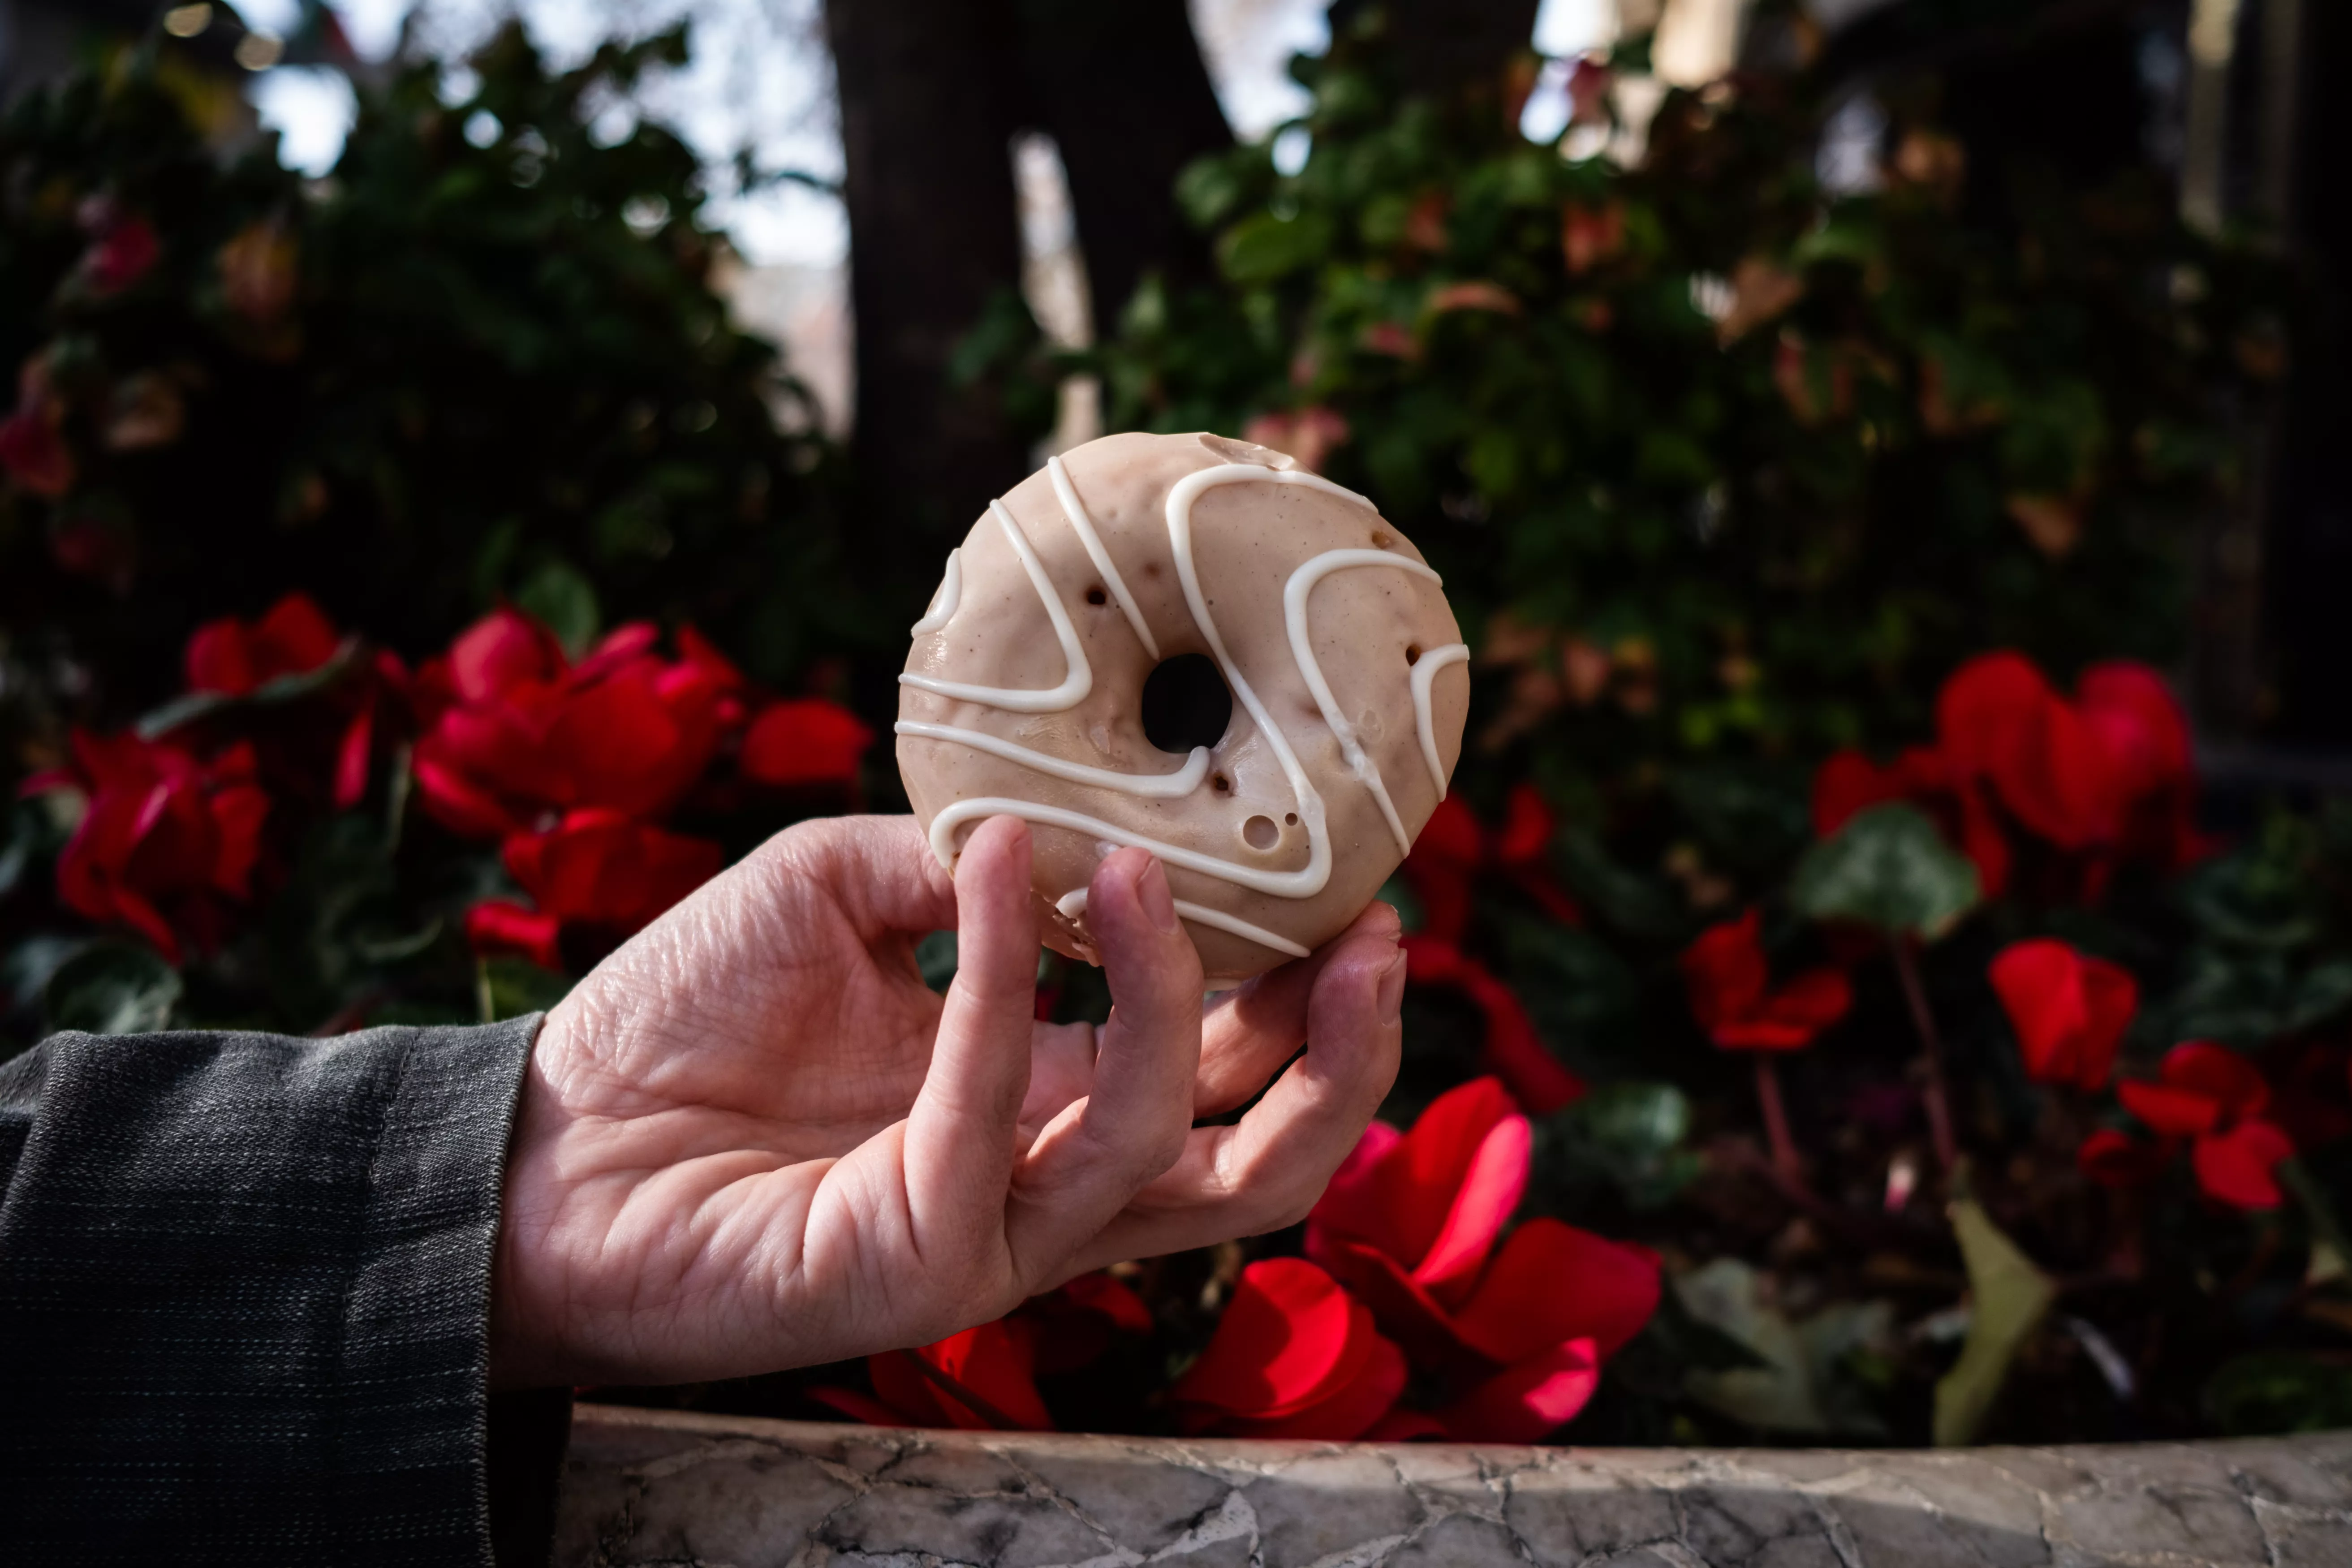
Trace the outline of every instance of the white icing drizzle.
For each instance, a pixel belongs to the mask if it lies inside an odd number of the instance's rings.
[[[1433,711],[1433,682],[1438,671],[1455,663],[1466,663],[1472,656],[1468,646],[1459,643],[1426,650],[1413,668],[1412,685],[1417,732],[1421,748],[1441,801],[1446,797],[1448,783],[1437,743]]]
[[[910,636],[919,637],[940,630],[950,622],[960,604],[961,587],[961,548],[950,550],[946,560],[942,581],[923,617],[910,628]]]
[[[1363,749],[1353,724],[1341,712],[1314,654],[1307,625],[1307,599],[1316,584],[1331,573],[1353,568],[1392,567],[1442,584],[1440,575],[1426,564],[1377,549],[1342,549],[1318,554],[1296,569],[1286,583],[1284,596],[1286,626],[1295,658],[1325,720],[1333,731],[1352,771],[1372,795],[1402,854],[1410,852],[1412,842],[1393,805],[1379,768]]]
[[[1180,770],[1163,774],[1129,773],[1076,763],[971,729],[899,720],[894,726],[895,733],[964,745],[1076,784],[1118,791],[1144,797],[1176,798],[1192,793],[1207,775],[1212,759],[1207,747],[1194,747]]]
[[[1097,571],[1102,574],[1107,589],[1131,626],[1149,656],[1156,661],[1161,658],[1157,643],[1118,569],[1098,535],[1059,454],[1049,456],[1046,467],[1057,498],[1066,515]]]
[[[928,838],[940,865],[952,868],[956,858],[955,832],[966,823],[1000,814],[1090,836],[1104,843],[1148,849],[1165,863],[1277,898],[1312,899],[1328,885],[1332,865],[1325,806],[1286,739],[1225,647],[1201,585],[1192,551],[1191,508],[1204,490],[1237,481],[1292,484],[1317,489],[1378,512],[1369,500],[1309,472],[1231,463],[1192,472],[1171,486],[1164,505],[1171,546],[1188,608],[1230,687],[1265,739],[1291,784],[1308,842],[1308,864],[1297,871],[1276,872],[1240,865],[1147,837],[1094,816],[1038,803],[998,796],[954,801],[934,816]],[[1067,616],[1031,546],[1000,500],[990,503],[1044,601],[1071,664],[1071,675],[1052,692],[982,688],[904,674],[900,681],[944,695],[1015,711],[1056,711],[1076,704],[1091,689],[1091,672]],[[1197,748],[1179,775],[1108,774],[972,731],[900,722],[898,732],[985,744],[977,749],[1080,783],[1103,784],[1135,794],[1159,794],[1160,778],[1197,777],[1207,751]],[[1179,915],[1298,957],[1307,951],[1295,942],[1203,906],[1176,900]],[[1299,629],[1294,628],[1293,646],[1326,718],[1347,747],[1353,742]],[[1300,571],[1326,563],[1323,572],[1358,563],[1394,565],[1437,579],[1433,570],[1402,558],[1367,551],[1326,552]],[[1098,543],[1074,493],[1055,461],[1056,489],[1092,557]],[[1157,650],[1104,553],[1096,560],[1148,648]],[[1411,846],[1369,762],[1362,766],[1402,845]]]
[[[990,501],[990,509],[1016,552],[1050,618],[1067,661],[1067,675],[1058,686],[1042,690],[975,686],[903,672],[898,681],[946,697],[1021,712],[1052,712],[1064,710],[1083,700],[1091,690],[1092,670],[1069,617],[1029,540],[1000,500]]]
[[[1309,957],[1310,950],[1292,940],[1219,910],[1180,900],[1171,900],[1178,917],[1229,932],[1292,957]],[[1066,894],[1055,903],[1057,911],[1075,921],[1084,915],[1089,900],[1089,889],[1081,888]]]

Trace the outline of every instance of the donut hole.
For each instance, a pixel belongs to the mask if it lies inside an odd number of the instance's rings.
[[[1242,838],[1249,847],[1261,851],[1272,849],[1280,840],[1280,831],[1271,817],[1262,815],[1254,815],[1245,820],[1241,828]]]
[[[1299,819],[1296,813],[1286,813],[1284,819],[1286,826],[1295,826],[1298,825]]]
[[[1100,606],[1108,604],[1108,595],[1106,591],[1100,584],[1087,588],[1085,595],[1085,602],[1090,605]]]
[[[1222,740],[1231,721],[1234,700],[1215,661],[1202,654],[1183,654],[1160,661],[1145,679],[1140,698],[1140,719],[1147,741],[1162,752],[1182,755],[1198,747],[1213,747]],[[1230,790],[1229,782],[1219,786]]]
[[[1423,651],[1417,643],[1406,645],[1405,657],[1409,666],[1417,665]]]
[[[1228,777],[1221,772],[1212,775],[1212,788],[1220,795],[1231,794],[1232,785]]]

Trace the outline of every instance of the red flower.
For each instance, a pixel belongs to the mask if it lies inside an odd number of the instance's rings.
[[[1244,1436],[1350,1440],[1362,1435],[1387,1415],[1403,1389],[1408,1371],[1402,1352],[1376,1330],[1371,1314],[1315,1263],[1282,1257],[1246,1266],[1208,1346],[1169,1393],[1181,1428]]]
[[[84,226],[95,236],[92,243],[80,260],[80,272],[93,292],[102,295],[117,293],[131,286],[150,271],[160,257],[160,244],[152,226],[142,217],[122,215],[110,202],[99,202],[85,207]]]
[[[1464,1438],[1532,1442],[1572,1416],[1593,1390],[1600,1362],[1640,1331],[1659,1300],[1658,1267],[1649,1253],[1540,1216],[1501,1237],[1528,1179],[1530,1128],[1496,1079],[1480,1078],[1433,1100],[1408,1133],[1375,1121],[1308,1217],[1307,1251],[1370,1305],[1378,1322],[1423,1364],[1454,1376],[1469,1390],[1435,1417],[1448,1432]]]
[[[317,669],[334,657],[341,642],[332,625],[312,600],[299,592],[287,595],[257,622],[247,623],[232,616],[204,624],[192,635],[184,654],[186,680],[190,689],[244,697],[272,680]]]
[[[856,784],[862,757],[874,738],[872,731],[846,710],[819,698],[776,702],[758,714],[745,736],[740,762],[741,773],[755,782],[774,786],[828,785],[846,787]]]
[[[1109,1347],[1114,1334],[1139,1336],[1150,1334],[1154,1323],[1149,1308],[1131,1289],[1109,1274],[1098,1271],[1074,1278],[1054,1291],[1032,1299],[1020,1309],[1020,1315],[1036,1324],[1036,1370],[1047,1374],[1071,1371],[1091,1364]]]
[[[1482,1063],[1504,1080],[1517,1098],[1539,1114],[1549,1114],[1586,1093],[1585,1083],[1550,1054],[1521,1003],[1508,986],[1451,943],[1424,934],[1404,936],[1401,944],[1408,958],[1410,978],[1418,984],[1454,987],[1465,993],[1485,1016]]]
[[[192,635],[184,655],[186,682],[193,691],[247,697],[277,680],[319,670],[343,650],[344,639],[313,600],[299,592],[284,596],[256,622],[226,617],[204,624]],[[321,757],[306,746],[289,759],[282,737],[263,737],[265,770],[273,780],[305,781],[331,770],[331,797],[337,808],[350,808],[364,797],[380,711],[391,699],[395,706],[411,686],[407,671],[396,656],[379,649],[371,665],[357,668],[337,681],[330,700],[342,725],[331,759]]]
[[[990,1430],[1052,1431],[1055,1426],[1034,1383],[1036,1325],[1017,1316],[974,1327],[918,1349],[880,1353],[866,1358],[874,1395],[841,1387],[813,1387],[810,1396],[854,1418],[874,1425]]]
[[[811,1397],[868,1424],[1007,1430],[1052,1430],[1054,1426],[1035,1385],[1034,1375],[1073,1370],[1096,1359],[1114,1331],[1143,1335],[1152,1327],[1149,1310],[1132,1290],[1106,1273],[1076,1278],[1055,1290],[1031,1300],[1006,1319],[963,1331],[929,1346],[874,1355],[866,1361],[875,1395],[840,1387],[814,1387]]]
[[[2078,850],[2110,842],[2117,836],[2124,805],[2123,782],[2115,759],[2078,709],[2057,695],[2037,668],[2019,654],[2004,651],[1983,655],[1964,664],[1948,679],[1937,700],[1941,752],[1958,773],[1989,779],[2005,807],[2028,829],[2063,848]]]
[[[740,707],[730,678],[698,658],[666,663],[652,651],[658,634],[643,624],[617,628],[578,667],[571,667],[547,630],[516,611],[501,609],[460,636],[446,659],[427,666],[417,678],[426,728],[415,749],[415,770],[424,805],[444,826],[469,837],[501,837],[528,829],[550,812],[602,807],[644,817],[666,811],[700,777]]]
[[[1438,941],[1458,944],[1468,924],[1473,878],[1483,869],[1493,869],[1508,879],[1556,920],[1570,925],[1582,925],[1582,912],[1549,873],[1544,857],[1556,830],[1556,818],[1534,787],[1521,783],[1507,798],[1504,826],[1490,834],[1457,797],[1443,799],[1419,836],[1402,869],[1423,906],[1423,932]]]
[[[1804,972],[1777,990],[1770,989],[1769,972],[1759,939],[1759,915],[1753,908],[1738,920],[1710,927],[1679,958],[1694,1014],[1718,1048],[1789,1051],[1809,1046],[1821,1031],[1843,1017],[1852,1005],[1851,985],[1842,971],[1826,965]]]
[[[503,848],[506,868],[537,904],[536,914],[502,900],[478,905],[467,914],[467,934],[478,952],[517,951],[555,969],[556,938],[562,928],[583,927],[606,939],[621,939],[643,928],[719,871],[724,854],[718,844],[667,833],[608,809],[573,811],[551,832],[511,837]]]
[[[87,795],[84,816],[57,863],[58,894],[68,906],[95,920],[121,922],[141,932],[173,963],[180,962],[183,931],[207,947],[216,943],[226,925],[219,900],[247,898],[270,800],[255,784],[251,748],[240,744],[205,761],[173,744],[145,742],[131,732],[104,738],[76,730],[72,736],[73,767],[26,781],[26,792],[64,787]]]
[[[2106,753],[2127,805],[2122,826],[2123,847],[2178,869],[2209,854],[2212,845],[2193,825],[2195,782],[2192,742],[2187,721],[2162,678],[2147,667],[2128,661],[2111,661],[2087,668],[2077,680],[2077,700],[2087,724]]]
[[[2015,1029],[2028,1076],[2036,1081],[2094,1090],[2106,1084],[2122,1036],[2136,1014],[2138,995],[2136,979],[2120,966],[2079,953],[2062,941],[2037,939],[2013,944],[1994,957],[1988,973]]]
[[[2189,1041],[2175,1047],[2163,1060],[2159,1081],[2126,1080],[2116,1085],[2118,1098],[2138,1119],[2167,1140],[2191,1139],[2191,1164],[2200,1187],[2211,1198],[2242,1209],[2270,1209],[2283,1201],[2273,1173],[2278,1163],[2294,1153],[2294,1143],[2273,1123],[2260,1118],[2271,1100],[2268,1086],[2256,1068],[2239,1054],[2206,1041]]]
[[[16,484],[32,493],[54,500],[70,489],[76,477],[75,463],[60,432],[66,408],[49,389],[46,355],[37,354],[26,362],[20,373],[17,408],[0,426],[0,466]]]

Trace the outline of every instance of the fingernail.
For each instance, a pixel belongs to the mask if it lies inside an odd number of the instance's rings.
[[[1139,901],[1149,918],[1163,933],[1175,934],[1180,929],[1174,903],[1160,862],[1155,858],[1150,860],[1135,879],[1135,889]]]
[[[1379,982],[1378,1001],[1380,1021],[1384,1026],[1399,1023],[1407,974],[1407,957],[1400,951],[1382,972]]]

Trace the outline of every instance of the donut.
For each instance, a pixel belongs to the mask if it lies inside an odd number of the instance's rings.
[[[935,855],[950,868],[963,839],[986,816],[1010,813],[1030,823],[1045,942],[1067,956],[1095,962],[1084,916],[1095,867],[1118,847],[1139,846],[1158,857],[1211,985],[1229,985],[1312,950],[1347,927],[1393,872],[1444,796],[1459,752],[1468,699],[1467,653],[1436,572],[1367,499],[1304,469],[1289,455],[1215,435],[1118,434],[1074,447],[990,504],[947,561],[940,587],[912,630],[895,732],[901,778]]]

